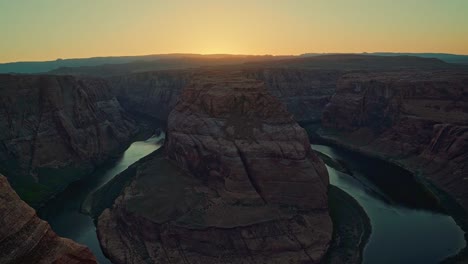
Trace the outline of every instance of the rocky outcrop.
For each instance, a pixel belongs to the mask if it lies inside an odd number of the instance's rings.
[[[0,263],[29,263],[48,264],[52,263],[83,264],[87,264],[98,263],[89,249],[68,239],[58,237],[51,229],[48,223],[38,218],[34,210],[25,203],[19,197],[13,190],[4,176],[0,175]]]
[[[33,75],[0,75],[0,167],[3,172],[8,172],[10,181],[22,198],[31,203],[36,203],[48,197],[65,185],[91,170],[98,164],[106,160],[111,156],[118,153],[128,142],[130,137],[137,131],[133,120],[126,115],[115,97],[111,95],[109,87],[105,81],[99,79],[79,78],[67,76]]]
[[[206,71],[197,73],[183,92],[175,108],[170,114],[165,149],[169,161],[162,155],[154,155],[138,165],[131,168],[134,176],[110,209],[104,210],[98,221],[98,233],[102,247],[111,260],[117,263],[320,263],[331,241],[332,227],[327,204],[328,175],[324,164],[311,150],[306,132],[298,125],[280,102],[268,93],[261,81],[244,78],[240,72]]]
[[[178,105],[171,113],[168,123],[168,136],[166,144],[169,157],[191,173],[203,177],[208,177],[207,182],[221,184],[216,187],[218,191],[225,190],[227,195],[245,195],[242,200],[260,198],[266,202],[280,202],[286,205],[301,206],[305,208],[326,208],[327,201],[326,196],[327,174],[322,162],[311,151],[306,132],[297,124],[281,103],[269,94],[261,82],[235,75],[231,76],[226,73],[208,72],[194,78],[189,86],[185,88]],[[292,185],[299,183],[298,186],[289,186],[284,180],[290,178],[285,175],[290,175]],[[309,186],[303,182],[317,181]],[[277,165],[279,161],[283,162],[285,166]],[[294,199],[295,195],[306,195],[307,197],[300,196]],[[310,191],[303,191],[303,187]],[[290,193],[287,187],[291,187]]]
[[[419,72],[401,72],[356,74],[344,75],[338,83],[337,93],[332,98],[323,115],[323,135],[342,143],[349,144],[362,151],[378,155],[388,160],[392,160],[414,171],[419,171],[439,187],[456,198],[461,205],[468,209],[468,166],[468,96],[468,73],[455,71],[441,71]]]

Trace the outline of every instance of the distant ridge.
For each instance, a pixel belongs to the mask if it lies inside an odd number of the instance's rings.
[[[333,56],[331,55],[342,56],[351,54],[329,53],[308,53],[297,56],[287,55],[283,56],[263,55],[244,55],[222,54],[210,54],[206,55],[187,53],[176,53],[172,54],[158,54],[135,56],[119,56],[99,57],[83,58],[61,59],[50,61],[29,61],[20,62],[0,63],[0,73],[43,73],[53,71],[60,69],[57,74],[67,68],[88,67],[92,67],[108,65],[127,64],[158,64],[155,62],[160,61],[164,64],[172,60],[173,63],[178,60],[226,60],[226,62],[231,59],[235,60],[228,62],[232,64],[236,59],[240,63],[255,61],[272,61],[286,59],[296,59],[323,56]],[[448,63],[455,63],[468,65],[468,55],[461,55],[442,53],[403,53],[378,52],[374,53],[354,53],[351,55],[366,55],[386,57],[411,56],[411,57],[430,58],[438,59]],[[82,69],[86,71],[92,70],[90,69]]]
[[[0,73],[39,73],[46,72],[63,67],[73,67],[94,66],[106,64],[119,64],[137,61],[149,61],[167,58],[194,57],[201,55],[188,53],[186,54],[156,54],[136,56],[117,56],[99,57],[81,58],[59,59],[51,61],[24,61],[18,62],[0,63]]]
[[[446,53],[409,53],[387,52],[375,52],[369,53],[366,52],[362,53],[352,53],[355,54],[365,55],[386,56],[412,56],[424,58],[433,58],[442,60],[448,63],[468,64],[468,55],[462,55]],[[304,57],[311,57],[323,55],[339,55],[350,54],[348,53],[306,53],[299,56]]]
[[[279,60],[268,62],[254,62],[249,64],[256,65],[282,67],[294,67],[299,68],[322,69],[358,70],[388,70],[411,69],[444,69],[465,67],[461,65],[448,63],[442,60],[435,58],[425,58],[414,56],[407,56],[403,55],[395,56],[383,56],[364,54],[332,54],[328,55],[318,55],[308,56],[304,55],[290,59]]]
[[[268,57],[272,58],[274,57],[283,58],[287,56],[257,55],[245,55],[223,54],[207,54],[207,55],[187,53],[174,53],[170,54],[156,54],[136,56],[118,56],[98,57],[82,58],[60,59],[49,61],[24,61],[18,62],[0,63],[0,73],[42,73],[65,67],[83,67],[96,66],[110,64],[119,64],[139,62],[143,62],[173,59],[181,59],[185,58],[190,59],[198,59],[202,58],[209,59],[234,58],[255,58],[262,57],[266,58]]]

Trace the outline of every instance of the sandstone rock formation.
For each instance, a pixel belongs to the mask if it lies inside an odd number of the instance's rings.
[[[137,73],[108,78],[108,81],[119,101],[126,110],[161,120],[166,121],[170,112],[174,107],[183,88],[188,82],[192,73],[188,70],[168,70],[166,71],[161,71]]]
[[[61,264],[87,264],[98,263],[89,249],[68,239],[58,237],[51,229],[48,223],[38,218],[34,210],[19,198],[17,194],[13,191],[5,177],[0,174],[0,263],[29,263],[48,264],[52,263]]]
[[[468,76],[467,72],[449,71],[409,71],[401,72],[350,74],[342,77],[338,84],[337,92],[324,112],[323,125],[326,135],[342,143],[349,144],[365,152],[379,155],[387,159],[393,160],[413,170],[421,172],[439,187],[455,197],[461,205],[468,209],[468,159]]]
[[[109,87],[104,80],[63,76],[34,75],[0,75],[0,170],[7,173],[12,184],[21,196],[29,202],[35,202],[43,200],[71,181],[88,172],[96,165],[104,161],[121,150],[136,131],[136,127],[133,120],[126,115],[116,98],[111,95]]]
[[[194,175],[208,178],[204,179],[211,184],[216,182],[218,191],[225,190],[227,195],[241,195],[244,201],[247,197],[261,198],[266,202],[278,202],[288,205],[301,205],[305,208],[326,208],[326,194],[327,178],[322,178],[327,174],[322,162],[311,151],[306,132],[297,124],[281,103],[268,93],[261,81],[247,79],[237,75],[231,76],[226,73],[208,72],[194,78],[189,86],[185,88],[178,104],[169,117],[168,126],[167,151],[170,158]],[[309,186],[303,183],[312,180],[316,183]],[[289,178],[291,186],[283,181]],[[279,166],[276,162],[283,162]],[[274,166],[277,170],[271,171]]]
[[[247,78],[256,79],[264,82],[268,91],[286,105],[289,112],[293,114],[298,122],[320,122],[323,110],[335,91],[337,81],[343,72],[338,70],[318,70],[287,68],[272,68],[240,67],[242,75]],[[191,75],[204,70],[170,70],[130,74],[108,78],[110,84],[122,105],[126,110],[152,117],[166,122],[170,112],[174,107],[183,88],[188,84]]]
[[[321,119],[323,110],[335,91],[337,81],[343,72],[339,70],[320,70],[293,68],[268,68],[248,69],[248,68],[243,71],[246,77],[260,80],[264,82],[267,89],[271,94],[279,99],[287,108],[290,113],[294,115],[296,121],[306,123],[311,122],[315,122],[319,123]]]
[[[261,81],[244,78],[240,72],[205,71],[197,73],[183,92],[177,105],[170,114],[165,149],[170,162],[163,155],[153,155],[131,169],[134,175],[131,181],[116,200],[112,208],[104,210],[98,221],[98,233],[102,247],[111,260],[116,263],[317,263],[321,261],[330,243],[332,231],[327,202],[328,176],[324,163],[311,151],[306,132],[298,125],[280,102],[268,93]]]

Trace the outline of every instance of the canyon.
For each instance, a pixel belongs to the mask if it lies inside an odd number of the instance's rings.
[[[450,211],[457,215],[456,220],[462,226],[466,226],[466,175],[465,167],[467,150],[465,129],[468,119],[466,112],[466,71],[427,66],[422,69],[398,69],[358,70],[334,69],[324,70],[303,68],[263,67],[240,66],[239,73],[243,77],[262,81],[269,93],[278,98],[294,116],[296,120],[303,124],[314,123],[321,127],[318,134],[319,140],[325,140],[370,156],[376,156],[412,171],[439,197],[441,203],[446,206],[447,194],[465,209]]]
[[[46,222],[38,218],[34,210],[25,203],[13,190],[4,176],[0,174],[0,214],[2,217],[0,219],[0,263],[33,263],[44,264],[55,263],[59,264],[63,263],[76,264],[97,264],[97,261],[89,249],[68,239],[58,237]]]
[[[323,163],[310,149],[307,134],[294,120],[281,103],[267,92],[262,82],[243,77],[240,73],[209,71],[194,75],[169,116],[164,155],[155,155],[133,170],[134,175],[110,208],[103,211],[98,220],[98,235],[104,250],[114,263],[142,263],[146,260],[155,263],[253,263],[319,263],[325,254],[331,239],[332,225],[328,214],[327,197],[328,175]]]
[[[139,118],[162,123],[167,135],[163,148],[140,160],[116,177],[125,181],[101,191],[92,213],[96,217],[99,239],[105,254],[115,263],[166,263],[252,263],[316,263],[327,261],[325,255],[332,242],[333,229],[328,206],[328,174],[322,160],[311,150],[309,140],[326,142],[398,165],[412,172],[439,201],[442,207],[462,207],[455,211],[447,209],[465,230],[468,205],[467,181],[468,147],[468,74],[465,68],[433,59],[331,55],[325,58],[302,58],[185,69],[165,69],[147,72],[124,71],[99,77],[58,75],[0,75],[0,168],[21,198],[33,206],[39,206],[73,182],[81,179],[121,153],[138,133],[147,128],[140,123]],[[61,240],[36,216],[32,222],[47,231],[50,241]],[[83,250],[92,262],[92,253],[68,240],[67,248]],[[17,210],[27,215],[35,215],[24,202]],[[72,67],[64,73],[78,74]],[[458,259],[462,264],[465,258],[461,254]]]
[[[28,202],[34,205],[38,205],[52,196],[70,183],[84,176],[114,155],[119,154],[138,129],[134,121],[122,108],[116,98],[111,93],[109,85],[103,79],[87,78],[80,78],[69,76],[35,75],[9,75],[0,75],[0,143],[0,167],[21,197]]]
[[[431,71],[429,72],[388,72],[344,75],[337,84],[337,91],[324,111],[322,122],[322,135],[365,152],[370,153],[399,164],[421,174],[437,186],[453,196],[464,208],[468,210],[468,183],[466,179],[468,175],[468,113],[468,76],[467,72],[447,71]]]
[[[293,68],[255,67],[248,67],[234,67],[243,76],[250,79],[254,79],[264,82],[268,92],[279,99],[295,117],[298,122],[313,123],[320,123],[323,109],[335,91],[337,81],[344,71],[340,70],[328,70]],[[194,75],[200,70],[191,70],[168,70],[127,74],[106,78],[119,101],[125,109],[134,113],[151,117],[166,122],[170,112],[174,107],[183,89]],[[228,67],[228,71],[233,67]]]

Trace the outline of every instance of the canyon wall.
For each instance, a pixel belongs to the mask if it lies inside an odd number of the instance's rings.
[[[344,71],[336,70],[322,70],[291,68],[265,68],[251,69],[247,68],[242,73],[247,77],[263,81],[267,89],[271,94],[279,99],[286,106],[288,111],[294,115],[296,121],[304,123],[314,122],[319,124],[323,110],[335,91],[337,81]]]
[[[242,69],[239,73],[247,78],[261,80],[270,93],[285,104],[289,112],[293,114],[298,122],[320,122],[323,109],[329,101],[335,90],[337,81],[343,72],[338,70],[319,70],[288,68],[267,68],[245,67],[234,67]],[[179,70],[138,73],[109,78],[109,82],[123,107],[129,111],[149,116],[163,121],[167,120],[169,114],[175,105],[182,90],[188,83],[192,75],[204,70]]]
[[[48,223],[38,218],[34,210],[25,203],[19,197],[13,190],[4,176],[0,174],[0,263],[27,263],[48,264],[52,263],[63,264],[96,264],[97,262],[95,258],[89,249],[68,239],[58,237],[51,229]]]
[[[72,181],[89,172],[97,165],[105,161],[114,154],[118,154],[137,130],[134,121],[128,117],[104,80],[66,76],[32,75],[0,75],[0,168],[2,172],[8,173],[9,180],[22,198],[31,203],[39,202],[49,197]]]
[[[444,173],[445,161],[431,162],[431,166],[413,165],[413,163],[423,164],[420,160],[439,160],[442,153],[439,141],[446,137],[449,142],[452,134],[456,134],[459,142],[463,137],[466,124],[466,96],[463,70],[454,69],[446,70],[417,70],[409,68],[404,70],[394,68],[391,72],[383,70],[366,72],[356,70],[352,72],[341,70],[325,70],[294,67],[289,68],[247,65],[235,67],[243,77],[262,81],[269,92],[283,102],[289,112],[293,114],[296,120],[303,123],[316,122],[323,118],[323,125],[327,132],[342,132],[356,144],[369,144],[368,150],[375,153],[382,153],[392,159],[405,160],[405,163],[414,167],[425,167],[425,171],[440,178],[447,173],[465,174],[459,169]],[[175,105],[182,89],[189,81],[192,75],[201,70],[197,69],[190,71],[165,71],[150,73],[141,73],[115,78],[118,82],[119,98],[127,109],[135,109],[140,112],[166,121],[168,114]],[[460,155],[459,150],[449,150],[457,152],[449,155],[442,155],[444,160],[458,160]],[[444,68],[425,61],[427,68]],[[324,109],[334,94],[333,100],[323,115]],[[459,188],[457,183],[451,183],[453,188]],[[444,186],[443,180],[437,180],[436,184],[440,183]],[[456,142],[457,147],[464,143]],[[428,147],[433,140],[434,146]],[[338,85],[340,90],[335,94]],[[461,179],[466,176],[456,176]]]
[[[145,72],[125,75],[109,78],[107,79],[119,101],[126,110],[133,113],[143,115],[160,120],[166,121],[169,114],[175,105],[182,90],[189,81],[192,72],[188,70],[177,70],[171,71],[166,71]]]
[[[160,155],[152,155],[132,168],[133,176],[112,207],[104,210],[98,221],[98,234],[103,249],[114,263],[143,263],[150,261],[159,263],[320,263],[327,250],[332,236],[332,225],[328,212],[328,173],[322,161],[312,152],[306,132],[298,125],[280,102],[268,93],[262,81],[246,78],[241,72],[207,71],[196,73],[183,91],[177,104],[169,116],[165,150],[167,157]]]
[[[464,208],[468,210],[468,166],[468,88],[468,73],[461,71],[406,71],[400,72],[362,73],[344,75],[338,82],[337,91],[324,111],[322,122],[323,130],[322,135],[338,142],[401,164],[416,172],[420,172],[438,186],[454,197]]]

